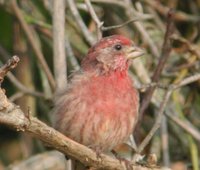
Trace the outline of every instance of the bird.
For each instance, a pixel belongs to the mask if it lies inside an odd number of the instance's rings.
[[[132,60],[144,54],[143,49],[139,48],[132,40],[122,35],[111,35],[101,39],[89,49],[87,54],[81,62],[81,70],[72,74],[70,82],[67,85],[65,90],[56,97],[54,111],[53,110],[54,118],[54,125],[56,129],[68,137],[79,143],[80,143],[96,151],[107,152],[111,150],[118,145],[126,141],[133,131],[138,118],[139,100],[138,90],[134,86],[134,84],[128,73],[128,70]]]

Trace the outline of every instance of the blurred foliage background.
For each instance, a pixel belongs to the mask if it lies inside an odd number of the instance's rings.
[[[162,72],[159,82],[168,85],[172,83],[177,83],[186,77],[200,72],[200,0],[119,0],[91,0],[94,9],[100,20],[104,22],[104,26],[111,26],[121,24],[134,18],[147,18],[137,22],[132,22],[120,28],[113,29],[103,32],[103,36],[115,34],[122,34],[133,39],[136,44],[140,44],[146,51],[145,56],[133,62],[130,73],[136,81],[135,84],[145,84],[149,83],[160,56],[166,28],[166,18],[169,8],[175,9],[174,23],[175,25],[175,34],[171,37],[173,49]],[[29,112],[50,125],[49,113],[53,106],[53,95],[55,90],[50,82],[39,57],[43,57],[52,74],[54,73],[53,60],[52,12],[53,8],[52,0],[19,0],[15,4],[13,0],[0,0],[0,64],[5,63],[11,56],[18,55],[21,60],[16,69],[9,73],[3,84],[6,93],[10,100],[19,105],[25,113]],[[199,155],[200,147],[200,137],[198,136],[200,132],[200,80],[173,92],[165,111],[166,115],[162,122],[161,127],[159,131],[145,150],[143,154],[155,153],[158,158],[159,164],[163,166],[170,166],[174,169],[193,169],[198,170],[200,166],[200,159]],[[86,53],[88,49],[97,39],[96,25],[89,13],[86,4],[81,0],[66,0],[66,8],[65,13],[66,29],[65,42],[67,62],[67,73],[69,77],[71,72],[80,68],[80,62]],[[47,150],[41,142],[25,134],[18,133],[0,125],[0,169],[3,169],[9,165],[21,161],[39,153],[42,153]],[[156,115],[159,105],[162,100],[164,90],[157,89],[148,108],[145,112],[141,126],[139,129],[139,142],[145,137],[154,123]],[[196,139],[191,133],[185,131],[189,128],[195,129],[197,133]],[[83,29],[78,20],[77,15],[85,26]],[[180,126],[177,121],[184,123],[185,127]],[[142,99],[144,92],[141,92],[141,99]],[[75,14],[76,9],[79,14]]]

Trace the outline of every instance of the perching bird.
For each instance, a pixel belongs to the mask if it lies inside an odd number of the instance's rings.
[[[66,87],[66,89],[57,99],[54,111],[55,117],[55,126],[57,129],[68,137],[95,150],[106,152],[111,150],[119,144],[125,142],[133,131],[138,117],[139,99],[137,90],[134,88],[133,83],[128,74],[128,69],[130,64],[130,60],[138,57],[142,55],[143,51],[139,48],[129,39],[121,35],[115,35],[103,38],[92,47],[89,50],[81,65],[81,71],[73,74],[71,81]]]

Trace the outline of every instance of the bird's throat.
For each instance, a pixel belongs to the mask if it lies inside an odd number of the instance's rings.
[[[91,83],[95,86],[93,87],[104,86],[105,92],[107,88],[108,89],[113,89],[122,91],[127,89],[132,88],[132,82],[128,74],[127,70],[119,71],[121,70],[114,70],[116,71],[112,71],[105,73],[107,74],[102,74],[97,76],[93,76],[91,79]]]

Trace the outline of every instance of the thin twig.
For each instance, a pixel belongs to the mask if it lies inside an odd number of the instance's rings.
[[[0,69],[0,86],[3,81],[5,76],[6,76],[7,72],[8,72],[16,67],[19,61],[20,61],[19,57],[15,56],[12,57],[12,58],[8,60],[6,64],[3,65]]]
[[[89,1],[91,0],[85,0],[86,5],[91,16],[95,23],[96,23],[97,35],[98,40],[100,40],[102,37],[102,31],[101,27],[103,26],[103,22],[100,21],[93,7],[92,6],[91,2]]]
[[[7,78],[12,82],[14,86],[18,88],[22,93],[27,94],[38,97],[42,97],[47,99],[47,98],[43,93],[39,92],[36,91],[28,88],[21,83],[12,73],[13,72],[8,72],[7,74]],[[0,45],[0,53],[2,56],[4,60],[8,60],[10,57],[10,56],[6,50]]]
[[[170,97],[172,92],[178,88],[180,88],[186,85],[194,82],[200,79],[200,73],[193,75],[182,80],[180,83],[176,84],[169,85],[168,90],[165,92],[163,100],[160,105],[158,113],[156,117],[156,120],[152,128],[148,134],[139,146],[137,150],[137,153],[141,153],[145,147],[146,147],[153,136],[157,130],[160,126],[163,114],[165,110],[166,105]]]
[[[158,82],[157,83],[155,82],[151,82],[151,83],[139,85],[140,86],[136,87],[139,91],[143,92],[148,91],[146,90],[152,87],[157,87],[158,88],[167,90],[169,86],[170,85],[164,84],[162,84]]]
[[[21,83],[12,73],[13,72],[8,72],[7,74],[7,78],[12,82],[14,86],[18,88],[22,93],[31,95],[39,97],[47,98],[43,93],[39,92],[33,90],[28,88]],[[10,56],[6,50],[0,45],[0,53],[2,56],[4,60],[8,60],[10,57]]]
[[[175,34],[176,35],[174,35],[170,38],[175,41],[179,41],[179,42],[184,44],[188,48],[188,52],[189,50],[190,52],[198,57],[199,60],[200,58],[200,53],[199,48],[200,47],[196,46],[190,42],[186,39]]]
[[[154,16],[154,19],[157,29],[161,30],[162,33],[166,32],[165,31],[165,26],[161,18],[155,10],[149,6],[146,6],[146,9],[149,14]]]
[[[54,61],[54,70],[56,83],[57,87],[56,92],[61,91],[66,88],[67,84],[67,65],[65,53],[65,0],[55,0],[57,1],[53,1],[53,43]]]
[[[67,56],[67,60],[68,58],[73,67],[76,71],[80,69],[80,67],[76,58],[73,53],[73,51],[71,45],[69,41],[67,30],[66,29],[65,40],[65,49]],[[52,33],[50,30],[53,28],[50,26],[49,26],[45,29],[44,27],[44,30],[40,24],[38,26],[40,27],[35,27],[46,36],[51,39],[53,38]],[[35,22],[36,26],[38,24],[36,20]],[[0,54],[1,52],[1,45],[0,47]],[[67,26],[69,25],[65,24],[67,28]]]
[[[190,123],[190,122],[186,120],[182,120],[179,118],[174,114],[173,114],[168,111],[167,112],[166,110],[165,115],[171,119],[171,120],[175,122],[175,124],[181,127],[182,128],[191,135],[193,135],[191,136],[195,138],[193,139],[196,139],[199,143],[200,141],[200,133],[198,129],[191,124],[193,123]]]
[[[27,94],[38,97],[42,97],[47,99],[48,97],[44,94],[41,92],[35,91],[31,89],[28,88],[21,83],[10,71],[7,75],[8,79],[12,82],[15,87],[17,88],[22,92],[26,94]]]
[[[125,26],[133,22],[145,20],[154,18],[152,16],[146,15],[148,16],[144,16],[131,19],[121,24],[112,26],[108,26],[106,27],[102,26],[101,29],[103,31],[108,31],[114,29],[120,28]]]
[[[136,18],[131,19],[121,24],[113,26],[106,26],[108,27],[103,26],[103,22],[100,21],[94,10],[94,9],[91,4],[90,0],[85,0],[85,2],[91,15],[97,26],[97,31],[99,39],[102,37],[102,31],[108,31],[114,29],[120,28],[129,24],[133,22],[149,19],[151,19],[154,17],[149,15],[145,16],[146,15],[139,17],[139,16]]]
[[[174,19],[175,21],[188,22],[196,22],[200,21],[200,17],[197,15],[198,16],[188,14],[184,12],[180,11],[176,11],[174,14]],[[146,3],[151,6],[154,10],[158,11],[161,15],[165,16],[168,12],[169,8],[167,6],[163,6],[162,3],[152,0],[153,1],[147,0],[142,0]]]
[[[174,90],[181,87],[196,81],[200,79],[200,73],[197,73],[184,79],[179,83],[177,84],[172,85],[171,88]]]
[[[170,38],[174,30],[173,21],[173,10],[169,10],[167,19],[168,17],[166,32],[165,36],[162,50],[161,54],[160,59],[157,66],[155,70],[152,78],[152,82],[158,82],[159,79],[163,69],[165,65],[167,60],[169,57],[171,50],[171,43]],[[138,121],[139,125],[141,121],[144,113],[150,102],[150,101],[155,89],[155,87],[151,87],[145,94],[141,104],[140,110],[139,123]]]
[[[160,130],[161,134],[162,147],[162,151],[163,165],[166,167],[170,167],[170,161],[169,146],[169,139],[167,119],[165,115],[164,114],[162,119],[161,126],[161,132]]]
[[[124,5],[123,1],[119,0],[108,0],[110,1],[106,0],[91,0],[91,2],[98,3],[112,4],[123,7],[125,7],[125,3]]]
[[[22,97],[23,95],[24,97],[24,93],[22,92],[18,92],[13,95],[9,97],[9,99],[12,103],[13,102],[18,99]]]
[[[157,130],[160,126],[164,110],[169,99],[171,95],[172,91],[170,90],[169,90],[165,92],[164,98],[160,106],[158,113],[156,117],[156,120],[152,128],[148,134],[139,146],[137,150],[137,153],[141,153],[143,150],[147,145]]]
[[[74,0],[67,0],[70,10],[73,15],[75,19],[75,20],[79,26],[81,30],[83,33],[84,37],[89,44],[92,45],[96,42],[96,41],[93,36],[89,31],[87,27],[83,21],[79,13]]]
[[[56,88],[55,87],[55,82],[52,74],[47,64],[41,51],[36,42],[33,34],[28,25],[25,21],[23,17],[23,15],[18,6],[16,0],[12,0],[11,3],[11,5],[15,14],[19,21],[29,41],[39,61],[48,79],[52,89]]]
[[[147,42],[148,46],[149,44],[150,50],[155,57],[157,58],[159,57],[159,53],[158,49],[156,45],[153,41],[149,34],[146,30],[142,23],[140,22],[134,22],[133,24],[141,35],[143,39],[144,42]],[[132,4],[131,0],[124,0],[124,1],[126,5],[125,7],[126,13],[130,20],[133,16],[139,17],[137,16],[139,16],[142,14],[138,15],[137,11],[136,13]]]
[[[80,70],[80,66],[74,54],[69,40],[67,32],[65,38],[65,43],[66,53],[68,58],[70,62],[73,67],[74,70],[76,71]]]
[[[184,69],[189,69],[193,67],[194,68],[196,68],[196,65],[198,69],[200,65],[200,60],[199,59],[195,59],[195,60],[190,61],[187,63],[182,64],[178,66],[174,67],[167,68],[167,71],[170,72],[176,72],[180,71]]]

